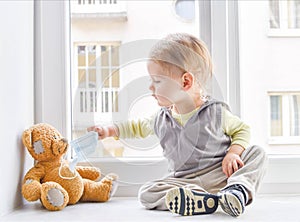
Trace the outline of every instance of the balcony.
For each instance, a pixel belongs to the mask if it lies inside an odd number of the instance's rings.
[[[93,19],[110,20],[127,21],[127,5],[126,1],[116,0],[71,0],[71,5],[72,19]]]

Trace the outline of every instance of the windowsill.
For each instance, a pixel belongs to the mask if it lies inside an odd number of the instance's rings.
[[[268,33],[268,37],[300,37],[300,30],[299,28],[297,29],[269,29]]]
[[[163,158],[90,158],[88,162],[82,162],[81,165],[98,167],[104,175],[111,172],[115,173],[119,175],[119,187],[116,195],[121,197],[128,196],[136,196],[141,185],[146,182],[162,178],[168,174],[167,168],[168,170],[167,160]],[[300,169],[300,155],[281,155],[269,154],[267,171],[261,186],[260,193],[265,194],[278,193],[276,194],[300,193],[300,175],[295,173],[295,169]]]
[[[269,138],[268,143],[270,145],[300,145],[300,137],[288,137],[284,138],[280,137],[272,137],[274,138]]]
[[[120,162],[133,163],[148,163],[164,161],[166,159],[163,157],[89,157],[88,160],[88,162],[93,163],[97,162],[106,163],[116,163]],[[85,162],[82,162],[79,164],[83,163]]]

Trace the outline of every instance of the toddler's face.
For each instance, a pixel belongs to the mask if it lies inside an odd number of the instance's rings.
[[[183,99],[183,94],[187,94],[182,90],[182,82],[180,73],[176,73],[171,75],[167,73],[166,72],[160,65],[151,61],[150,61],[147,66],[149,75],[150,75],[151,81],[149,88],[152,92],[152,96],[157,100],[159,105],[165,107],[170,107],[170,106],[179,102]]]

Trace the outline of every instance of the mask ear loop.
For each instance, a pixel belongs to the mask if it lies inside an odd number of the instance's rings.
[[[62,160],[59,168],[59,172],[57,173],[59,173],[59,177],[63,179],[71,180],[77,177],[77,174],[75,170],[73,171],[75,172],[71,172],[71,170],[70,170],[66,160]],[[68,176],[63,176],[62,174],[62,170],[64,167],[65,166],[66,166],[70,172],[71,173],[74,175],[70,177]]]
[[[65,154],[63,158],[61,159],[60,166],[58,172],[60,178],[68,180],[71,180],[77,177],[77,174],[75,170],[75,166],[72,170],[70,167],[70,161],[69,163],[67,156],[68,158],[68,154]],[[62,171],[63,167],[64,168],[69,172],[66,173],[71,174],[74,176],[63,176]],[[71,147],[70,145],[71,149],[73,149],[72,145]]]

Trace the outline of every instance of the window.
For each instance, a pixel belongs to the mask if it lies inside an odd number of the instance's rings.
[[[294,144],[292,143],[300,144],[300,130],[299,132],[300,124],[300,92],[291,93],[287,92],[285,93],[276,92],[272,93],[269,93],[270,103],[270,139],[269,143],[274,144]]]
[[[118,112],[118,99],[117,95],[120,87],[119,68],[119,43],[96,43],[87,42],[83,43],[74,43],[73,76],[73,82],[72,86],[74,97],[73,113],[74,119],[74,129],[76,135],[82,134],[78,132],[84,130],[89,126],[97,122],[106,120],[111,122],[111,114],[114,112]]]
[[[270,35],[292,35],[290,36],[296,35],[300,35],[300,1],[298,0],[269,0],[269,8],[270,12],[269,19]]]
[[[193,0],[175,0],[174,3],[174,10],[177,16],[185,21],[191,21],[195,19],[195,1]]]
[[[150,48],[157,40],[173,32],[187,32],[197,36],[199,31],[199,22],[196,18],[196,1],[191,0],[183,1],[162,1],[158,2],[148,1],[71,1],[71,21],[72,71],[71,77],[72,81],[72,140],[86,133],[86,128],[93,125],[102,125],[109,124],[113,121],[122,121],[139,117],[147,117],[156,112],[159,108],[149,89],[149,78],[146,67],[147,57]],[[137,158],[162,157],[162,150],[155,136],[141,140],[127,139],[116,140],[109,137],[103,141],[105,147],[99,142],[96,152],[90,158],[115,157],[133,157]],[[178,19],[178,15],[173,12],[174,8],[183,19]]]
[[[81,27],[84,31],[77,38],[69,36],[69,7],[67,1],[37,1],[35,9],[36,16],[35,49],[38,55],[35,59],[38,72],[35,84],[35,122],[47,122],[57,127],[67,138],[72,139],[70,114],[71,110],[69,95],[70,90],[69,49],[70,45],[73,57],[76,49],[75,43],[119,42],[122,36],[123,43],[132,42],[133,37],[121,27],[119,23],[126,21],[123,17],[129,15],[129,10],[134,10],[138,18],[133,26],[137,33],[134,37],[140,39],[161,37],[169,32],[186,30],[192,26],[195,35],[199,35],[196,22],[201,21],[201,36],[208,34],[207,40],[211,40],[209,45],[215,58],[216,68],[220,61],[226,63],[237,56],[240,69],[240,90],[233,90],[229,97],[235,94],[240,95],[241,117],[252,127],[252,141],[266,148],[269,152],[269,167],[266,178],[260,191],[264,193],[294,193],[299,192],[299,177],[294,172],[299,166],[299,144],[268,144],[270,133],[271,118],[275,120],[281,118],[284,125],[284,110],[280,112],[280,104],[285,100],[278,97],[271,100],[274,113],[271,117],[271,102],[270,96],[280,96],[288,91],[296,94],[298,104],[299,81],[299,38],[277,39],[270,39],[265,35],[269,6],[268,1],[196,1],[204,10],[199,13],[201,20],[196,17],[195,23],[182,23],[169,20],[166,26],[157,26],[162,20],[153,16],[148,24],[144,19],[144,11],[139,10],[140,7],[155,10],[145,1],[138,3],[134,6],[128,5],[126,14],[122,6],[122,19],[116,19],[116,12],[113,19],[116,23],[102,24],[107,18],[105,12],[100,19],[92,17],[86,18],[88,25]],[[142,183],[159,178],[165,174],[167,165],[162,159],[154,158],[126,158],[116,158],[112,161],[104,158],[94,158],[85,164],[100,167],[103,174],[116,171],[120,176],[120,184],[117,195],[134,196]],[[239,14],[232,17],[235,23],[239,23],[239,36],[232,42],[240,44],[231,46],[239,52],[223,53],[219,46],[227,47],[228,41],[224,40],[225,33],[232,34],[232,27],[224,26],[225,22],[224,13],[235,11],[238,2]],[[173,15],[169,1],[160,1],[161,6],[167,6],[164,11]],[[120,73],[120,85],[126,81],[131,81],[132,76],[128,75],[123,79]],[[223,68],[215,73],[222,77],[226,69],[231,70],[232,66]],[[109,40],[106,32],[112,28],[115,30],[113,37]],[[87,27],[94,27],[95,36],[92,40],[87,38],[92,33]],[[120,55],[120,64],[124,64],[123,59],[133,57],[129,51],[125,58]],[[288,131],[297,136],[296,124]],[[156,30],[155,36],[151,36],[144,30]],[[72,23],[72,28],[80,25],[75,19]],[[155,9],[158,14],[162,13],[156,2]],[[218,81],[227,85],[234,81]],[[83,19],[84,15],[80,14],[77,18]],[[143,48],[146,44],[140,44],[139,49]],[[133,69],[131,66],[128,70],[129,75]],[[136,26],[140,21],[144,26]],[[133,65],[141,66],[138,62]],[[122,3],[124,7],[124,1],[116,1]],[[297,123],[296,119],[290,121]],[[281,131],[275,130],[280,135]]]

